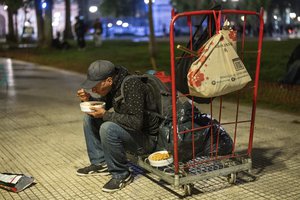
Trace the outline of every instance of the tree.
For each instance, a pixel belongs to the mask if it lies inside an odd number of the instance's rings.
[[[69,39],[73,39],[72,29],[70,17],[71,17],[71,4],[70,0],[65,0],[65,28],[63,35],[64,36],[64,40]]]
[[[44,25],[43,12],[41,2],[42,4],[41,0],[34,0],[35,12],[36,12],[37,28],[38,45],[41,46],[43,43],[45,37],[44,32],[44,28],[43,30]]]
[[[156,49],[155,35],[154,30],[152,8],[152,0],[149,0],[148,7],[148,12],[149,28],[150,32],[149,37],[149,47],[150,59],[152,67],[155,70],[157,70],[156,59],[157,50]]]
[[[44,24],[44,30],[45,38],[43,43],[43,47],[51,47],[53,38],[52,20],[52,14],[53,4],[53,0],[46,0],[47,6],[45,9]]]
[[[13,42],[17,42],[18,38],[17,29],[14,28],[14,24],[17,23],[17,22],[14,23],[13,16],[14,14],[17,15],[17,12],[19,8],[23,6],[23,1],[21,0],[0,0],[0,4],[9,6],[8,7],[7,9],[8,17],[8,35],[7,37],[8,41]]]
[[[46,6],[43,10],[42,6],[42,2],[41,0],[34,0],[34,4],[36,13],[37,24],[38,34],[38,45],[41,47],[48,48],[46,47],[51,47],[53,38],[52,19],[53,0],[47,0],[43,1],[45,4],[46,2]],[[43,15],[44,13],[44,17]]]

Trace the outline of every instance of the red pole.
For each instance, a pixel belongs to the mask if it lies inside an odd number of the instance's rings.
[[[178,140],[177,131],[178,133],[177,126],[177,120],[176,97],[176,93],[175,74],[175,66],[174,39],[174,23],[176,19],[176,15],[175,14],[172,18],[170,25],[170,54],[171,72],[171,76],[172,100],[172,104],[173,130],[173,136],[174,148],[174,152],[173,159],[174,157],[175,174],[178,174],[179,170],[178,159]]]
[[[258,87],[260,70],[261,55],[262,47],[263,33],[264,23],[263,16],[264,12],[263,8],[261,8],[259,18],[260,16],[260,28],[258,44],[258,48],[256,66],[256,70],[254,87],[253,100],[252,111],[251,122],[249,139],[248,148],[248,156],[251,156],[252,150],[253,141],[254,127],[256,110],[257,100]]]

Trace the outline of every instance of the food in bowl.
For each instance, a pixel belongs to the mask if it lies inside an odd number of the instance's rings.
[[[88,102],[84,102],[80,103],[80,105],[81,111],[86,112],[93,112],[95,111],[90,108],[98,108],[103,107],[105,106],[105,102],[97,101],[86,101]]]
[[[173,163],[173,157],[172,155],[168,153],[169,152],[164,150],[162,151],[155,152],[149,155],[148,158],[150,165],[151,165],[155,167],[161,167],[169,165]]]
[[[164,160],[169,158],[170,156],[168,152],[158,152],[153,154],[152,154],[150,158],[151,160],[156,161]]]

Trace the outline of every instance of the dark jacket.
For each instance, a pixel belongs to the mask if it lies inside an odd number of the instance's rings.
[[[135,134],[153,134],[153,130],[155,130],[159,127],[153,127],[158,126],[157,119],[154,120],[155,116],[150,115],[146,112],[145,108],[147,89],[145,84],[138,78],[131,78],[127,80],[124,84],[124,99],[118,100],[118,98],[121,94],[121,85],[123,81],[126,76],[130,75],[128,71],[123,67],[117,67],[117,75],[114,77],[112,89],[104,99],[107,105],[106,109],[113,107],[114,111],[112,112],[110,111],[106,112],[103,118],[104,121],[110,121],[116,123],[122,127],[130,133]]]

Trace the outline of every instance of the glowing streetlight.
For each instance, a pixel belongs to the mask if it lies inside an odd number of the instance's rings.
[[[276,21],[278,18],[275,14],[273,17]]]
[[[300,23],[300,16],[298,16],[297,19]]]
[[[149,0],[144,0],[144,3],[147,4],[149,3]],[[152,3],[155,3],[155,0],[152,0]]]
[[[295,19],[296,17],[296,13],[290,13],[289,15],[291,19]]]
[[[127,27],[130,25],[126,22],[122,24],[122,27],[126,28]]]
[[[123,24],[124,23],[120,20],[117,20],[116,25],[120,25],[119,26]]]
[[[8,9],[8,6],[6,5],[4,5],[3,9],[6,10]]]
[[[45,2],[42,3],[42,7],[44,10],[47,6],[47,3]]]
[[[114,25],[112,23],[108,23],[107,26],[109,28],[110,28]]]
[[[90,6],[89,9],[90,13],[94,13],[98,11],[98,7],[96,6]]]

